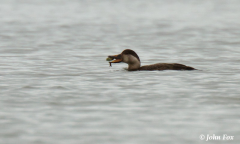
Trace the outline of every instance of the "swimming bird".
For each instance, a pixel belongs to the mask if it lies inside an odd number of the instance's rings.
[[[139,71],[146,70],[152,71],[155,70],[196,70],[195,68],[181,64],[175,63],[160,63],[149,65],[141,66],[141,62],[139,56],[133,50],[129,49],[125,49],[121,54],[115,55],[111,55],[105,60],[109,61],[110,67],[112,63],[118,63],[123,62],[128,64],[128,71],[134,71],[141,70]]]

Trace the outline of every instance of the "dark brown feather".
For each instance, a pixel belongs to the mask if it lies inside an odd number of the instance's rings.
[[[193,68],[192,67],[181,64],[175,63],[158,63],[156,64],[150,65],[146,65],[139,68],[138,70],[197,70]]]
[[[125,49],[121,54],[124,55],[122,54],[131,55],[137,58],[139,61],[140,63],[140,58],[138,56],[133,50],[129,49]]]

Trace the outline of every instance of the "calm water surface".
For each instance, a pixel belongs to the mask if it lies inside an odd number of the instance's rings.
[[[157,0],[144,1],[112,0],[93,1],[81,0],[20,0],[0,0],[0,132],[0,144],[7,144],[107,144],[158,144],[162,143],[173,144],[216,143],[240,143],[240,64],[240,0],[217,0],[207,1],[173,0],[169,1]],[[185,64],[199,69],[199,71],[151,71],[131,72],[125,71],[127,64],[114,64],[111,68],[105,60],[108,55],[117,54],[128,48],[134,50],[138,53],[143,65],[164,62]],[[221,136],[221,140],[214,140],[208,141],[199,139],[200,134]],[[234,136],[234,140],[226,141],[222,140],[224,134]]]

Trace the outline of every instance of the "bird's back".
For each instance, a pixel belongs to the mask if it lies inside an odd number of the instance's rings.
[[[195,68],[181,64],[175,63],[158,63],[156,64],[150,65],[146,65],[139,68],[139,70],[196,70]]]

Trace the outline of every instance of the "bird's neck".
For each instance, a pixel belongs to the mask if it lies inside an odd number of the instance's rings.
[[[131,55],[125,55],[121,56],[123,57],[123,62],[127,63],[128,65],[128,70],[131,71],[138,70],[139,69],[141,64],[139,59],[138,59],[135,57]]]
[[[128,70],[131,71],[138,70],[140,67],[140,62],[138,63],[132,63],[128,64]]]

